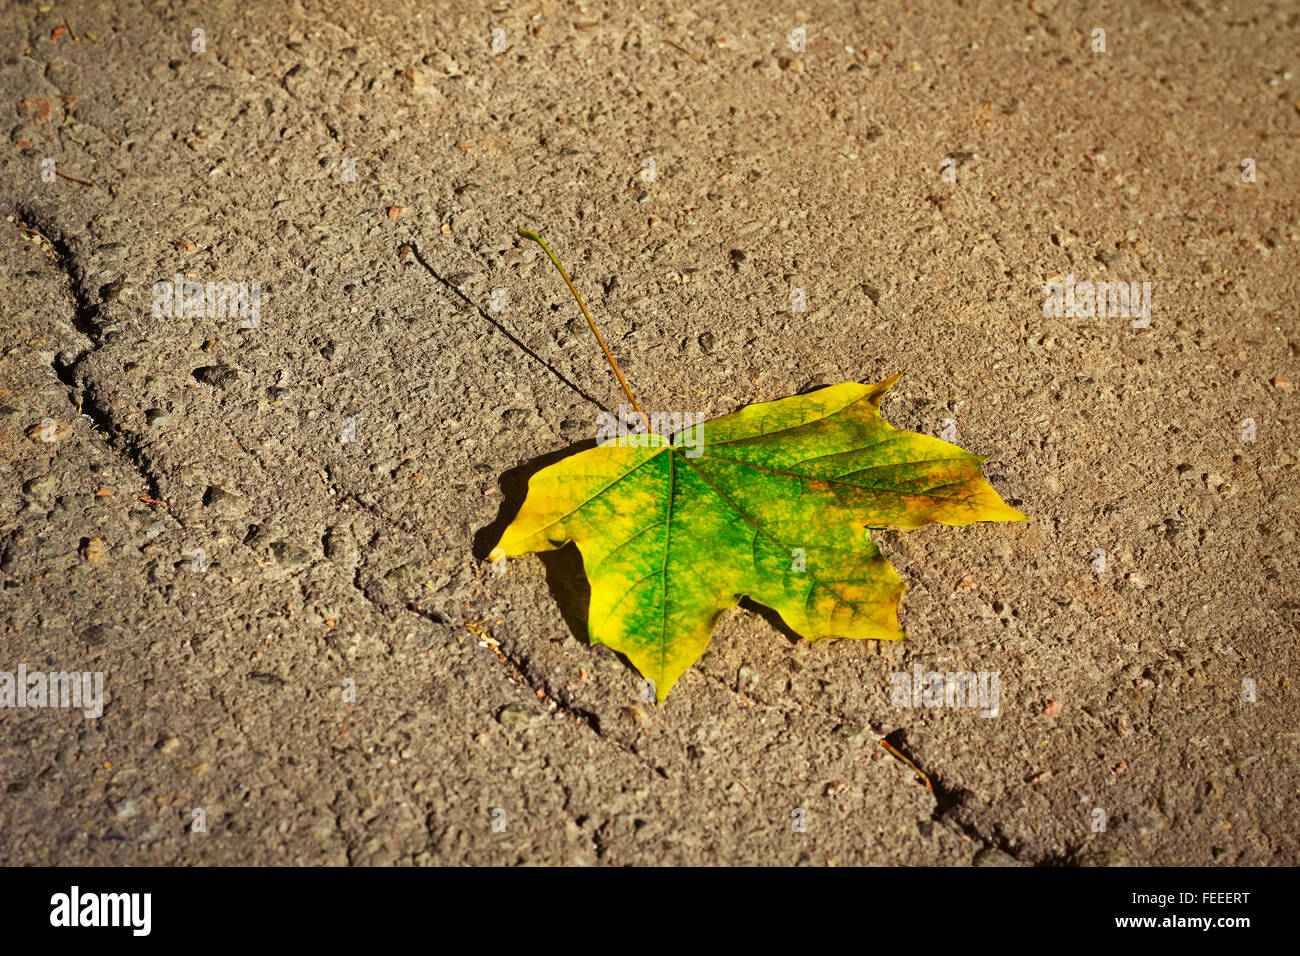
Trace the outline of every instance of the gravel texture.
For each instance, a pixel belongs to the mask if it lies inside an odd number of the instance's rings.
[[[0,305],[0,572],[0,669],[102,672],[107,700],[101,718],[59,709],[0,709],[0,862],[10,864],[1300,864],[1296,699],[1300,564],[1297,552],[1300,49],[1296,4],[694,4],[122,3],[0,5]],[[516,224],[540,230],[572,273],[646,406],[714,415],[823,384],[907,374],[883,405],[888,420],[986,453],[992,484],[1033,521],[878,535],[906,582],[903,644],[797,644],[751,607],[726,614],[706,656],[657,707],[620,657],[575,635],[585,591],[574,555],[518,559],[497,575],[483,556],[529,469],[594,432],[597,412],[622,396],[564,285]],[[1000,711],[892,706],[892,675],[916,669],[999,674]],[[1151,318],[1044,314],[1046,282],[1151,282]],[[159,317],[155,283],[258,283],[257,315],[216,315],[206,302]],[[931,778],[934,791],[879,743],[884,737]]]

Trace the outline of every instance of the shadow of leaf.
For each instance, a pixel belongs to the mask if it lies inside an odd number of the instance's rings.
[[[590,587],[586,577],[581,554],[572,542],[559,549],[537,553],[545,572],[548,586],[565,622],[575,638],[584,644],[589,644],[588,610],[590,603]],[[474,534],[473,553],[478,560],[485,560],[521,507],[527,495],[529,478],[545,468],[597,445],[593,438],[567,448],[548,453],[504,472],[498,481],[504,496],[496,519]]]

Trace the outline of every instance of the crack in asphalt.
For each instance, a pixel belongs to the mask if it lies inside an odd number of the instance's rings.
[[[560,712],[590,729],[596,736],[617,746],[647,763],[646,759],[634,750],[605,735],[601,729],[599,716],[590,710],[573,706],[550,692],[544,681],[533,676],[527,661],[507,652],[494,637],[487,645],[496,657],[509,668],[516,682],[530,689],[535,697],[546,705],[548,710]]]
[[[1012,842],[1003,836],[1001,826],[995,822],[980,829],[982,821],[975,818],[968,803],[972,794],[964,788],[946,786],[936,774],[926,774],[932,786],[935,802],[929,819],[978,844],[981,850],[991,850],[1001,852],[1022,865],[1039,867],[1068,866],[1073,864],[1081,847],[1068,848],[1063,854],[1035,859],[1026,859],[1023,850],[1018,850]],[[722,687],[743,700],[750,706],[778,712],[788,721],[788,712],[742,692],[726,680],[701,668],[697,672],[706,679]],[[876,726],[867,721],[866,726],[877,739],[888,741],[901,752],[905,752],[905,730],[900,728],[886,735]],[[805,712],[818,715],[840,724],[854,722],[842,715],[818,709],[811,709]]]
[[[161,498],[159,480],[136,444],[116,423],[109,407],[98,400],[84,384],[78,371],[83,362],[100,348],[98,321],[102,314],[102,300],[92,300],[86,289],[85,274],[76,256],[58,230],[53,229],[47,219],[21,204],[9,203],[13,211],[15,228],[34,230],[49,244],[53,268],[67,280],[69,293],[73,301],[72,325],[86,340],[85,346],[70,360],[61,360],[57,353],[51,366],[55,375],[69,389],[71,402],[80,414],[86,414],[105,435],[109,447],[131,466],[145,484],[150,498]],[[177,516],[167,512],[171,520],[184,527]]]

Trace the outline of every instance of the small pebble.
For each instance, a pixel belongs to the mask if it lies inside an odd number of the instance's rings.
[[[516,729],[526,727],[537,721],[541,720],[543,715],[529,707],[518,704],[509,704],[502,708],[497,717],[498,722],[508,728]]]
[[[511,428],[522,428],[526,426],[533,417],[531,412],[522,408],[512,408],[506,410],[503,414],[503,419],[506,425]]]
[[[96,624],[84,630],[80,637],[81,642],[92,647],[102,646],[112,639],[114,633],[110,627],[100,624]]]
[[[278,563],[286,567],[301,567],[311,562],[311,554],[305,548],[282,541],[276,541],[271,546],[271,550]]]
[[[68,433],[68,425],[60,420],[48,419],[37,423],[29,427],[25,433],[32,441],[45,444],[53,444],[64,439]]]
[[[104,561],[108,550],[104,541],[100,538],[96,536],[91,538],[81,547],[81,552],[84,559],[91,564],[98,564]]]
[[[237,379],[237,372],[228,365],[214,365],[197,368],[193,372],[193,377],[199,382],[223,389],[234,383]]]
[[[45,498],[52,494],[54,490],[55,480],[53,474],[47,474],[37,477],[26,482],[23,486],[24,493],[30,496]]]

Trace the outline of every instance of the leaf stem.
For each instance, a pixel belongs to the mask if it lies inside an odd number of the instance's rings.
[[[546,253],[561,275],[580,307],[591,329],[603,351],[632,406],[640,415],[645,425],[647,433],[652,434],[650,420],[635,398],[617,363],[596,326],[584,302],[564,268],[545,242],[537,234],[518,226],[517,231],[519,236],[537,242]]]

